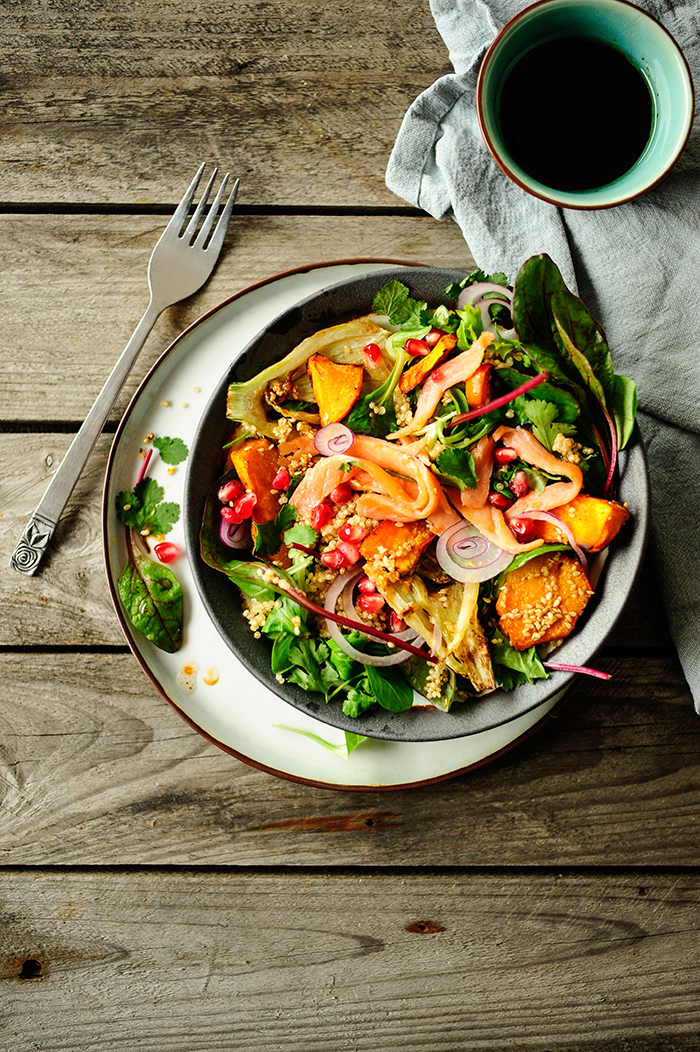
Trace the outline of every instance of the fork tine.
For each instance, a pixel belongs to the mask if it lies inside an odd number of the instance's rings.
[[[215,199],[208,212],[199,234],[195,242],[196,246],[202,248],[211,231],[217,216],[219,207],[229,179],[229,172],[224,177]]]
[[[175,228],[180,229],[187,215],[195,193],[205,167],[207,162],[203,162],[200,166],[188,189],[180,202],[166,228],[167,231],[171,231]]]
[[[205,207],[218,172],[218,167],[215,167],[211,176],[202,194],[202,196],[183,236],[188,241],[193,238],[200,219]]]
[[[236,179],[228,199],[212,236],[208,249],[218,254],[224,239],[229,223],[240,183],[240,179]]]

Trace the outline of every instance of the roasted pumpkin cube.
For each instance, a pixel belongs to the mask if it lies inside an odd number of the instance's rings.
[[[556,552],[535,556],[508,574],[498,594],[496,609],[499,616],[499,628],[516,650],[524,650],[541,643],[562,639],[569,635],[586,606],[593,592],[587,577],[578,560],[565,553]]]
[[[438,341],[429,353],[423,357],[416,360],[401,376],[399,382],[399,390],[403,393],[407,393],[419,385],[436,366],[440,364],[454,348],[457,343],[457,336],[453,334],[445,334]]]
[[[257,500],[252,513],[252,522],[258,524],[267,523],[275,518],[280,509],[279,494],[273,491],[273,481],[283,463],[277,448],[265,439],[249,439],[237,448],[229,452],[226,466],[235,469],[242,484],[256,495]]]
[[[492,367],[491,363],[484,363],[476,369],[474,373],[465,382],[465,394],[469,408],[479,408],[491,400],[491,377]]]
[[[307,371],[311,380],[314,397],[319,407],[320,419],[322,425],[340,421],[350,410],[359,396],[362,386],[364,369],[362,365],[340,364],[321,354],[314,354],[307,360]]]
[[[590,496],[586,494],[578,494],[573,500],[557,508],[550,509],[552,513],[563,520],[569,527],[578,545],[592,552],[601,551],[610,544],[630,515],[627,508],[616,502]],[[568,543],[567,537],[551,522],[536,520],[536,534],[548,543]]]
[[[389,520],[382,520],[360,545],[360,552],[366,561],[365,573],[380,587],[388,581],[407,576],[413,573],[424,550],[435,535],[424,520],[415,521],[402,524]]]

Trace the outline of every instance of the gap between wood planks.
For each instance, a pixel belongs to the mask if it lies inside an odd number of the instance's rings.
[[[178,202],[141,204],[115,203],[53,202],[0,202],[0,214],[141,215],[172,215]],[[314,206],[274,205],[266,206],[236,205],[235,214],[243,216],[308,216],[337,216],[364,217],[383,216],[405,218],[415,217],[432,218],[425,210],[410,206]]]
[[[700,865],[672,865],[652,864],[639,867],[632,865],[511,865],[413,865],[391,864],[386,866],[370,865],[327,864],[266,864],[252,865],[189,863],[172,863],[74,864],[31,864],[21,863],[0,865],[0,875],[22,872],[43,873],[52,875],[113,873],[184,874],[188,876],[226,874],[235,874],[240,877],[263,875],[271,877],[289,875],[293,876],[318,875],[333,877],[429,877],[434,876],[447,879],[451,877],[490,878],[496,876],[521,877],[527,880],[540,878],[589,879],[635,878],[639,883],[638,894],[643,898],[648,892],[647,882],[655,878],[697,878],[700,873]]]

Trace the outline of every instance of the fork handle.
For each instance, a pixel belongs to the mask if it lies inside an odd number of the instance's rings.
[[[81,474],[114,404],[147,338],[163,308],[154,306],[152,297],[149,305],[70,446],[39,504],[24,530],[10,561],[11,567],[28,576],[33,575],[45,553],[58,521]]]

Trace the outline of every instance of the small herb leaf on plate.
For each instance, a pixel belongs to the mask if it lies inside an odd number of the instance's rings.
[[[170,569],[166,566],[147,557],[138,548],[133,533],[130,529],[128,533],[130,552],[129,562],[118,583],[119,595],[133,625],[158,647],[169,653],[174,653],[181,648],[183,616],[183,599],[181,586]]]
[[[154,438],[152,445],[158,450],[162,461],[171,466],[177,465],[186,459],[189,454],[188,446],[179,438],[172,438],[165,436]]]
[[[167,534],[180,517],[180,509],[177,503],[163,501],[164,489],[154,480],[148,477],[136,484],[132,492],[123,491],[118,494],[116,501],[118,516],[124,524],[140,532],[146,529],[153,534]]]

